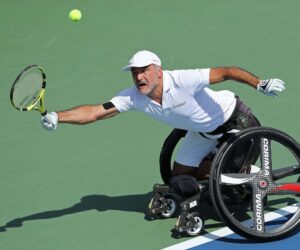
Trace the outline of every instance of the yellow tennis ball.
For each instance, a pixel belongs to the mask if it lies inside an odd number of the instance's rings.
[[[69,14],[69,18],[73,21],[79,21],[81,19],[82,15],[81,11],[77,9],[74,9],[70,11]]]

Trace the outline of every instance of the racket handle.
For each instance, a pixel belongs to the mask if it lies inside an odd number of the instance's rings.
[[[46,109],[44,112],[41,112],[42,117],[43,116],[48,115],[46,114],[48,113]]]

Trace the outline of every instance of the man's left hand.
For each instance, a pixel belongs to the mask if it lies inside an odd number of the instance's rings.
[[[259,84],[257,86],[257,90],[269,96],[276,97],[278,96],[276,92],[281,92],[285,90],[285,84],[282,80],[278,79],[267,79],[265,80],[261,80]]]

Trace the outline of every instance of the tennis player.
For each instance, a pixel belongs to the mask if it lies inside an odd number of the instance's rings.
[[[63,111],[49,113],[42,118],[42,126],[48,130],[55,130],[58,123],[86,124],[115,116],[126,111],[134,110],[143,112],[160,121],[166,123],[172,127],[187,130],[187,134],[180,145],[173,168],[173,176],[170,181],[170,185],[181,194],[185,196],[187,191],[190,195],[197,191],[196,179],[203,179],[208,177],[209,169],[211,162],[207,157],[225,137],[229,131],[235,131],[259,125],[258,121],[253,114],[250,108],[243,103],[233,92],[227,90],[215,91],[209,88],[210,84],[214,84],[228,80],[232,80],[247,84],[268,96],[277,97],[277,93],[285,90],[284,81],[274,78],[263,80],[249,72],[238,67],[223,67],[167,71],[162,69],[161,60],[157,55],[149,51],[143,50],[133,55],[128,65],[123,68],[124,71],[130,71],[132,75],[134,86],[120,92],[108,102],[101,105],[83,105]]]

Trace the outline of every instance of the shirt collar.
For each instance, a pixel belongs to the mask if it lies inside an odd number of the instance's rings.
[[[170,81],[169,77],[165,71],[163,71],[163,93],[167,93],[169,91],[170,87]]]

